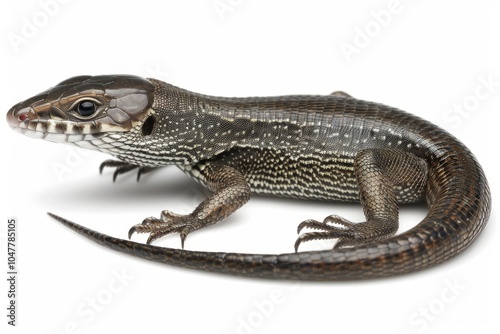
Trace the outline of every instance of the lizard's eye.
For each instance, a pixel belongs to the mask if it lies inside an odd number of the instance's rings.
[[[84,100],[80,102],[79,102],[77,107],[77,111],[79,115],[86,117],[93,115],[97,110],[97,106],[95,102],[90,100]]]

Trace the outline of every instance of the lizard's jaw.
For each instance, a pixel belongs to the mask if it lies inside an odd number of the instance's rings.
[[[81,126],[81,129],[76,130],[68,126],[68,121],[63,121],[50,119],[46,120],[30,119],[23,116],[16,119],[15,112],[9,113],[7,119],[9,124],[13,130],[29,137],[59,143],[66,143],[75,145],[79,147],[109,153],[111,154],[120,152],[120,148],[124,145],[125,138],[123,138],[123,132],[93,132],[90,126]]]
[[[72,143],[82,141],[89,141],[96,140],[108,135],[122,131],[124,130],[119,128],[113,129],[103,129],[105,126],[91,122],[86,122],[76,123],[72,121],[56,119],[38,119],[36,114],[30,106],[23,107],[20,103],[10,109],[7,115],[7,121],[10,127],[15,131],[32,138],[41,139],[53,142],[62,143]]]

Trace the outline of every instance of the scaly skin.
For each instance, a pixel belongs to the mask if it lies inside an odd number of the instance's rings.
[[[72,144],[109,153],[122,162],[105,162],[102,167],[116,167],[115,176],[137,167],[143,172],[162,166],[174,164],[214,192],[189,215],[180,215],[164,210],[160,218],[151,217],[132,227],[129,234],[149,232],[148,245],[115,238],[91,230],[51,214],[58,221],[101,245],[146,259],[196,269],[253,277],[317,280],[341,280],[384,277],[425,269],[459,254],[475,240],[487,222],[491,206],[489,187],[482,169],[470,151],[454,137],[431,123],[397,109],[380,104],[359,100],[340,92],[324,96],[296,96],[237,98],[214,97],[193,93],[156,80],[127,76],[82,76],[69,79],[41,94],[15,105],[7,114],[7,121],[14,129],[32,137]],[[333,214],[322,221],[308,220],[299,224],[299,231],[304,227],[321,230],[300,235],[295,245],[315,239],[334,238],[338,240],[333,250],[272,255],[201,252],[152,246],[149,243],[165,234],[179,233],[183,244],[189,232],[221,221],[247,202],[252,193],[301,198],[337,201],[361,201],[367,221],[355,224]],[[398,235],[398,203],[413,203],[425,200],[430,210],[423,221],[407,232]]]

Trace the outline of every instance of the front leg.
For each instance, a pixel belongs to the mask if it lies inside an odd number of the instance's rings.
[[[157,239],[168,234],[175,233],[180,233],[182,247],[184,247],[184,242],[188,234],[193,231],[216,223],[224,219],[234,212],[249,200],[251,195],[250,187],[241,172],[233,168],[217,162],[211,162],[200,169],[200,174],[206,185],[214,193],[206,199],[191,213],[187,215],[179,215],[166,210],[163,211],[159,219],[154,217],[146,218],[143,222],[132,227],[129,232],[129,238],[135,233],[149,233],[148,244]]]

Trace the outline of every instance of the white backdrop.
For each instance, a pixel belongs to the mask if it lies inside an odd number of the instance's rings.
[[[83,74],[109,74],[126,73],[161,79],[190,90],[208,94],[234,96],[329,93],[341,89],[359,98],[381,102],[418,114],[453,133],[472,150],[485,169],[494,195],[498,188],[497,155],[498,111],[500,104],[500,38],[499,3],[492,0],[472,1],[388,0],[364,1],[265,1],[226,0],[117,2],[88,0],[31,0],[1,3],[2,55],[1,106],[5,112],[14,104],[72,76]],[[498,327],[499,274],[495,269],[499,252],[495,210],[484,233],[467,252],[445,264],[423,272],[389,279],[341,283],[300,283],[239,278],[187,270],[149,262],[104,249],[71,232],[45,215],[48,210],[115,237],[125,238],[129,227],[164,209],[187,214],[203,197],[205,192],[174,167],[155,172],[136,183],[134,175],[121,176],[113,185],[110,171],[98,176],[98,164],[108,156],[32,139],[14,133],[1,121],[2,219],[18,218],[18,330],[24,333],[106,333],[110,331],[174,333],[396,333],[451,333],[490,332]],[[333,212],[358,222],[363,219],[361,206],[256,197],[225,222],[188,236],[186,249],[270,253],[292,252],[298,223],[307,218],[322,219]],[[401,231],[413,227],[425,214],[425,209],[404,207],[401,214]],[[180,247],[178,235],[156,241],[159,246]],[[0,231],[2,262],[6,263],[6,222]],[[303,250],[330,248],[331,243],[305,244]],[[7,295],[6,280],[2,280],[2,297]],[[2,326],[11,329],[2,310]]]

